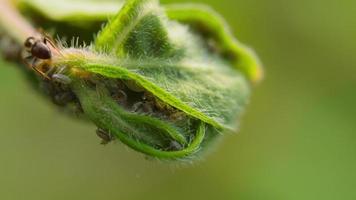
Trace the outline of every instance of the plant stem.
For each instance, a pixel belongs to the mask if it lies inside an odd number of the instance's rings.
[[[33,26],[17,11],[13,4],[10,0],[0,0],[0,30],[5,32],[8,36],[19,44],[21,44],[30,36],[35,36],[39,34]]]

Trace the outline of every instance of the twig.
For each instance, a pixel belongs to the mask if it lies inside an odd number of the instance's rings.
[[[8,36],[19,44],[21,44],[25,41],[27,37],[31,36],[35,36],[39,34],[33,26],[16,10],[10,1],[11,0],[0,0],[0,29],[5,32]]]

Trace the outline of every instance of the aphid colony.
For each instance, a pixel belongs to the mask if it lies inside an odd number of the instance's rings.
[[[40,88],[51,98],[52,102],[70,112],[80,116],[83,112],[79,100],[71,89],[71,75],[70,70],[67,66],[57,67],[53,67],[52,63],[52,59],[57,56],[61,56],[61,51],[49,37],[44,37],[30,37],[25,41],[24,46],[23,59],[30,68],[36,71],[40,79]],[[184,121],[188,118],[184,113],[170,106],[158,99],[153,95],[142,87],[131,80],[122,80],[105,78],[101,76],[92,74],[85,78],[87,83],[95,88],[97,84],[104,84],[106,88],[110,93],[111,97],[123,108],[129,112],[147,115],[175,123],[176,122]],[[102,144],[106,144],[115,139],[113,135],[107,131],[100,129],[97,130],[97,134],[102,140]]]

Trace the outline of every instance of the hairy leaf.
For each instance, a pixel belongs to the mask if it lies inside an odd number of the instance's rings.
[[[238,119],[248,101],[251,83],[259,81],[262,75],[259,62],[254,53],[236,40],[231,34],[222,18],[209,8],[198,5],[172,5],[163,7],[155,0],[129,0],[125,3],[95,1],[91,2],[76,2],[69,9],[70,1],[58,1],[51,6],[49,2],[44,5],[42,0],[18,1],[25,12],[38,12],[48,20],[57,23],[73,23],[77,19],[82,24],[89,24],[103,20],[104,15],[111,16],[110,20],[99,32],[89,47],[81,48],[69,48],[61,47],[50,63],[50,70],[46,73],[52,79],[41,81],[41,86],[56,103],[65,106],[72,105],[89,119],[95,123],[101,131],[114,136],[134,149],[154,157],[168,159],[177,159],[193,157],[203,150],[222,133],[237,130]],[[121,10],[115,14],[110,8],[114,5]]]
[[[259,82],[263,77],[263,72],[262,65],[252,49],[239,42],[231,33],[228,26],[223,18],[216,12],[208,6],[201,4],[189,4],[173,4],[165,5],[163,8],[168,18],[185,24],[209,41],[219,53],[234,66],[247,76],[250,81],[254,83]],[[35,0],[18,0],[18,3],[23,10],[30,10],[39,13],[48,20],[80,26],[85,25],[92,24],[98,21],[106,21],[107,17],[111,18],[117,14],[117,10],[121,9],[124,1],[105,0],[103,1],[84,1],[80,0],[76,1],[68,0],[57,1]],[[89,37],[93,34],[89,32]]]

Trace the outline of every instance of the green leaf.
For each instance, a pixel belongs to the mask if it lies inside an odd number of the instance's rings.
[[[166,12],[169,18],[191,26],[196,31],[203,35],[205,39],[213,43],[215,50],[225,58],[230,61],[232,65],[246,75],[251,82],[256,83],[260,81],[263,77],[263,72],[262,65],[253,50],[244,45],[234,38],[225,21],[220,15],[208,6],[200,4],[175,4],[166,6]]]
[[[216,12],[208,6],[201,4],[172,4],[163,6],[168,18],[190,26],[195,31],[209,41],[220,54],[240,71],[245,74],[252,83],[257,83],[263,79],[263,70],[262,65],[258,58],[252,49],[241,43],[233,36],[227,24],[220,14]],[[123,1],[112,1],[108,0],[100,1],[85,1],[81,0],[77,1],[67,0],[58,1],[34,0],[18,0],[19,6],[24,10],[39,13],[45,18],[52,21],[66,23],[81,27],[85,25],[96,23],[98,21],[106,21],[107,17],[113,17],[117,15],[117,11],[123,7]],[[133,18],[134,16],[129,16]]]
[[[96,36],[91,46],[86,48],[64,48],[52,59],[51,74],[68,76],[71,80],[69,86],[58,86],[53,80],[42,83],[43,87],[49,89],[50,96],[55,99],[65,91],[75,95],[74,103],[79,106],[84,115],[107,133],[114,135],[124,143],[136,150],[156,158],[173,159],[192,158],[205,149],[209,148],[209,144],[224,132],[237,130],[239,119],[248,101],[251,82],[258,82],[260,70],[257,59],[252,52],[235,40],[224,22],[216,13],[204,7],[193,5],[161,7],[157,0],[129,0],[124,4],[119,12],[112,17],[106,25]],[[85,24],[100,19],[101,12],[97,11],[89,12],[89,7],[85,8],[89,16],[81,15],[75,8],[65,9],[67,2],[59,3],[55,12],[49,11],[40,6],[40,0],[33,0],[20,4],[24,9],[36,10],[54,21],[65,21],[71,18],[65,16],[82,16],[81,23]],[[92,2],[87,5],[94,6],[100,2]],[[136,106],[142,106],[139,110]]]
[[[165,17],[157,2],[153,1],[138,0],[132,1],[133,5],[127,4],[115,19],[111,21],[97,37],[95,46],[100,49],[103,43],[111,45],[115,52],[121,52],[117,55],[119,59],[130,57],[129,63],[121,67],[130,71],[137,77],[135,80],[162,100],[177,108],[218,128],[232,128],[236,123],[236,117],[244,105],[248,95],[248,87],[244,79],[239,72],[233,70],[228,66],[217,56],[210,52],[206,51],[206,47],[202,39],[193,35],[183,26],[174,22],[170,22]],[[123,73],[114,68],[104,67],[94,71],[97,73],[105,74],[105,76],[119,76]],[[131,24],[123,27],[125,35],[117,34],[110,34],[110,30],[116,29],[118,23],[122,28],[122,22],[129,15]],[[125,12],[133,8],[137,10],[132,10],[135,14]],[[139,52],[133,56],[131,52]],[[172,52],[172,56],[167,56]],[[119,41],[113,41],[114,38]]]
[[[249,86],[243,75],[239,71],[235,70],[217,55],[208,51],[203,40],[192,34],[183,26],[174,22],[169,22],[159,10],[158,4],[154,1],[136,0],[138,1],[129,1],[115,18],[101,31],[96,40],[95,49],[99,52],[117,56],[114,60],[106,61],[113,64],[105,64],[105,58],[93,57],[75,60],[77,66],[83,70],[112,78],[133,80],[164,102],[192,116],[221,129],[236,129],[236,121],[245,105],[249,94]],[[166,56],[171,52],[175,52],[170,56]],[[156,18],[152,17],[156,11]],[[148,10],[139,11],[140,8]],[[157,24],[157,18],[161,20]],[[116,34],[114,30],[120,30]],[[133,37],[136,41],[132,42]],[[134,13],[127,13],[129,11]]]
[[[204,139],[206,132],[205,124],[200,122],[195,129],[194,139],[187,144],[185,138],[181,135],[168,124],[159,120],[146,116],[142,116],[126,112],[121,108],[110,98],[104,94],[97,94],[103,91],[103,87],[97,91],[87,88],[87,85],[79,80],[74,86],[74,90],[81,100],[81,104],[83,108],[88,115],[99,127],[103,127],[115,133],[120,140],[134,149],[148,155],[163,159],[175,159],[188,157],[198,152]],[[164,145],[165,140],[159,139],[159,134],[168,134],[168,136],[184,145],[185,149],[174,151],[165,151],[161,149],[153,148],[155,147]],[[143,139],[142,137],[152,137],[147,139],[148,138]]]
[[[29,12],[27,11],[38,13],[53,21],[61,22],[65,21],[69,23],[85,23],[89,21],[106,21],[108,17],[112,16],[117,13],[118,9],[119,11],[123,5],[123,1],[102,1],[80,0],[62,0],[58,1],[38,0],[16,0],[15,2],[17,3],[19,8],[23,10]]]

